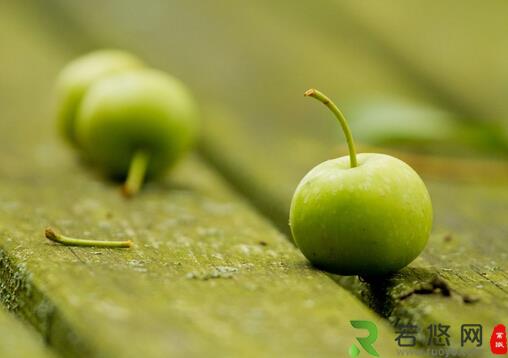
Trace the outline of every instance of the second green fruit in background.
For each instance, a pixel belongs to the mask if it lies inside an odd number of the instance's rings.
[[[155,176],[162,173],[171,166],[193,145],[198,129],[197,106],[184,84],[164,72],[142,67],[141,62],[131,55],[123,52],[112,50],[102,50],[82,57],[70,63],[61,73],[58,83],[58,95],[57,111],[59,126],[67,140],[74,144],[91,161],[109,175],[118,178],[127,178],[124,193],[131,195],[138,191],[146,175]]]

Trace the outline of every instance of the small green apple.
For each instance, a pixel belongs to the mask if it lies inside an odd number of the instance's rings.
[[[125,195],[132,195],[138,191],[143,182],[145,174],[153,176],[160,174],[176,162],[193,143],[196,137],[198,124],[196,104],[186,87],[178,80],[161,71],[150,69],[137,69],[105,77],[97,81],[89,88],[82,101],[76,121],[76,139],[91,161],[95,163],[111,176],[127,178],[124,188]]]
[[[74,129],[76,114],[79,106],[84,95],[90,86],[99,79],[109,75],[134,68],[138,68],[143,66],[142,62],[134,56],[128,53],[118,50],[106,49],[92,52],[77,59],[69,63],[60,73],[57,80],[56,93],[57,100],[56,107],[56,111],[58,126],[61,133],[68,142],[76,146],[75,129]]]
[[[331,100],[319,91],[310,89],[304,95],[313,97],[324,103],[337,117],[345,133],[350,153],[346,156],[323,162],[311,170],[300,182],[293,197],[290,210],[290,226],[295,242],[307,259],[318,267],[338,274],[349,275],[376,276],[394,272],[406,266],[418,256],[426,245],[432,226],[432,204],[425,184],[414,170],[401,160],[384,154],[368,153],[356,155],[353,139],[345,118]]]

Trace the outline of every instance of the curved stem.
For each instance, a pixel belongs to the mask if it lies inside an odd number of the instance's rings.
[[[79,239],[67,237],[56,233],[53,229],[47,228],[45,231],[45,237],[50,240],[67,246],[95,247],[110,248],[129,248],[133,245],[131,240],[123,241],[111,241],[93,240]]]
[[[123,186],[123,194],[128,197],[132,196],[138,193],[143,183],[148,165],[149,159],[148,153],[142,150],[138,150],[132,158],[129,169],[128,173],[127,178]]]
[[[321,92],[315,89],[308,89],[304,94],[304,96],[312,97],[318,100],[328,107],[334,114],[338,120],[340,124],[345,135],[349,151],[350,160],[350,164],[351,168],[357,167],[357,163],[356,152],[354,143],[351,131],[345,118],[341,111],[338,108],[328,97]]]

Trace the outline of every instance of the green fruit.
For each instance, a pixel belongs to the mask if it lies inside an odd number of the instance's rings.
[[[175,163],[189,148],[195,140],[198,125],[196,104],[183,83],[160,71],[148,69],[140,69],[109,76],[97,81],[90,87],[81,104],[76,122],[76,138],[90,160],[103,169],[107,174],[117,177],[127,177],[125,189],[127,194],[133,194],[139,189],[145,175],[158,175]]]
[[[430,233],[432,220],[432,207],[425,185],[413,169],[398,159],[387,155],[371,153],[358,154],[358,167],[350,168],[348,156],[326,161],[313,168],[301,181],[292,200],[290,217],[291,227],[296,243],[307,258],[317,266],[342,274],[372,275],[393,272],[405,266],[415,259],[424,248]]]
[[[290,212],[290,225],[294,240],[306,258],[318,267],[338,274],[371,276],[387,274],[399,270],[415,259],[425,247],[432,227],[432,207],[430,198],[425,185],[418,175],[410,166],[398,159],[384,154],[367,153],[356,155],[350,131],[341,113],[328,98],[316,90],[308,90],[305,95],[314,97],[327,105],[337,116],[344,130],[350,149],[350,155],[327,161],[313,168],[302,180],[298,186],[292,200]]]
[[[143,66],[142,62],[131,54],[117,50],[99,50],[83,56],[69,63],[60,73],[57,82],[57,102],[56,107],[58,126],[60,131],[67,140],[73,145],[77,145],[75,135],[75,120],[78,109],[84,95],[90,86],[96,81],[106,76],[110,75],[134,68],[139,68]]]

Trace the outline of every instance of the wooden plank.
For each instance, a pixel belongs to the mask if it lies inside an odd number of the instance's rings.
[[[339,38],[333,51],[327,55],[328,47],[309,52],[315,57],[335,59],[337,66],[332,71],[326,66],[297,66],[306,62],[295,54],[305,56],[304,48],[315,41],[315,37],[307,42],[304,35],[313,30],[290,23],[279,24],[265,11],[263,15],[244,26],[221,25],[220,16],[204,5],[193,4],[194,9],[180,8],[173,13],[161,11],[163,20],[146,25],[147,10],[133,6],[130,11],[137,16],[122,20],[123,14],[113,8],[93,18],[80,16],[90,12],[92,8],[85,5],[71,11],[75,20],[97,37],[105,38],[114,43],[143,51],[160,64],[167,65],[191,78],[194,85],[204,93],[212,90],[226,106],[210,105],[205,108],[207,120],[203,152],[254,202],[283,229],[287,227],[287,210],[293,190],[300,178],[317,162],[345,153],[336,143],[341,141],[335,123],[325,124],[327,115],[316,105],[298,99],[301,94],[296,88],[303,89],[310,84],[325,83],[330,94],[340,99],[365,93],[367,87],[395,91],[406,88],[410,96],[418,96],[419,91],[387,67],[375,65],[377,57],[370,58],[368,67],[362,60],[369,52],[357,47],[347,47],[348,53],[342,56],[334,50],[343,45]],[[503,241],[508,231],[505,220],[507,212],[506,182],[494,185],[488,177],[500,172],[504,179],[508,170],[504,162],[477,162],[470,168],[483,167],[482,184],[469,183],[469,163],[450,161],[449,165],[458,169],[459,173],[432,171],[428,173],[424,169],[435,166],[436,158],[405,156],[425,175],[435,205],[436,225],[428,247],[420,259],[394,278],[368,286],[353,278],[335,278],[395,323],[397,318],[414,322],[423,327],[430,322],[452,323],[456,334],[460,324],[470,320],[489,325],[507,318],[506,246]],[[207,23],[215,25],[206,34],[211,37],[195,44],[180,32],[171,31],[178,16],[189,22],[196,13],[207,13]],[[271,51],[277,48],[276,44],[290,53],[281,60],[259,47],[249,47],[248,59],[235,57],[234,50],[244,55],[246,43],[255,38],[268,39]],[[202,58],[214,58],[219,52],[225,56],[220,58],[227,63],[222,71],[206,62],[204,70]],[[192,52],[200,61],[186,69],[181,61],[186,61]],[[198,20],[187,25],[195,31],[192,36],[203,33]],[[370,74],[363,84],[354,75],[363,69]],[[235,20],[244,24],[250,19],[239,9]],[[231,45],[227,48],[217,39],[225,37]],[[227,73],[235,70],[234,79],[228,80]],[[212,69],[220,74],[203,77]],[[203,50],[198,46],[215,41]],[[189,51],[184,56],[175,55],[180,51]],[[135,31],[144,24],[143,33]],[[160,43],[160,35],[168,42]],[[428,296],[417,292],[432,292]],[[220,43],[224,47],[214,50]],[[236,82],[241,82],[242,91]]]
[[[200,164],[189,160],[162,186],[151,185],[138,201],[126,204],[113,187],[90,178],[88,173],[72,163],[61,161],[46,169],[61,170],[60,179],[49,174],[33,176],[31,170],[2,180],[0,194],[3,199],[1,244],[4,257],[0,269],[9,290],[2,298],[7,307],[29,320],[58,351],[73,356],[194,356],[236,356],[255,353],[259,356],[287,355],[296,356],[321,355],[341,355],[354,341],[355,332],[349,326],[349,320],[355,318],[376,321],[380,331],[379,350],[390,357],[393,347],[391,330],[352,296],[321,273],[308,267],[305,261],[287,241],[237,199],[232,198],[219,179]],[[68,232],[87,237],[133,238],[136,247],[131,250],[103,250],[71,249],[50,244],[43,239],[41,231],[48,223]],[[80,187],[80,193],[70,189]]]
[[[55,75],[68,54],[44,32],[36,15],[14,3],[0,3],[0,32],[4,46],[11,50],[0,58],[1,143],[0,160],[0,272],[5,289],[1,297],[3,304],[32,323],[51,345],[65,356],[137,357],[182,356],[344,356],[358,334],[350,325],[350,319],[366,319],[377,323],[380,335],[375,346],[382,356],[394,356],[393,333],[388,324],[322,273],[309,267],[302,256],[280,233],[226,186],[221,178],[196,156],[189,157],[168,177],[160,183],[149,184],[140,196],[128,201],[120,197],[116,184],[106,182],[91,169],[84,166],[55,137],[53,121],[46,109]],[[48,224],[70,234],[91,238],[131,238],[136,244],[131,250],[72,248],[55,245],[45,240],[41,234]]]
[[[11,314],[0,308],[0,356],[6,358],[14,357],[27,358],[48,358],[54,356],[44,344],[41,339],[33,330],[14,318]]]

